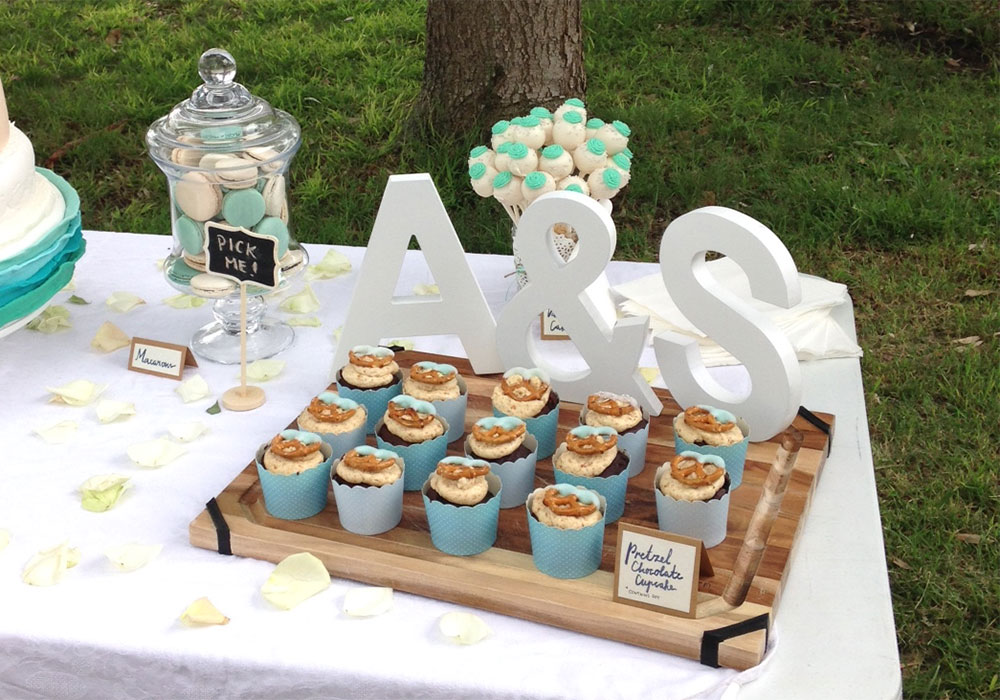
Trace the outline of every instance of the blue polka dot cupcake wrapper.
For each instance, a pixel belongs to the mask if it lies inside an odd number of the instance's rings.
[[[645,426],[642,430],[626,433],[619,433],[618,440],[619,447],[628,452],[630,458],[628,472],[630,479],[642,473],[645,467],[650,422],[649,417],[643,409],[642,416],[647,421]],[[585,405],[580,414],[580,425],[586,425],[585,420],[588,410]]]
[[[404,474],[404,491],[415,491],[420,490],[423,484],[435,469],[439,461],[447,455],[447,434],[448,424],[443,419],[445,434],[427,441],[410,445],[395,445],[384,441],[377,434],[384,421],[380,418],[375,428],[376,436],[376,443],[378,448],[393,451],[403,459],[405,465]]]
[[[337,377],[338,396],[352,400],[364,406],[367,412],[366,433],[371,434],[375,431],[375,427],[386,411],[389,402],[392,398],[401,394],[402,390],[402,372],[397,372],[394,376],[394,382],[390,386],[374,389],[356,389],[347,387],[340,384],[340,373],[338,370]]]
[[[663,494],[659,487],[660,479],[664,471],[671,467],[668,463],[658,469],[655,476],[654,485],[659,530],[702,540],[706,548],[714,547],[722,542],[726,537],[730,498],[729,492],[720,499],[692,502],[674,499]]]
[[[351,449],[366,442],[366,423],[363,423],[356,428],[340,434],[330,433],[318,433],[326,444],[330,445],[332,452],[332,458],[334,461],[338,460]]]
[[[564,530],[541,523],[531,512],[531,502],[530,497],[526,504],[527,516],[534,564],[539,571],[554,578],[567,579],[581,578],[595,572],[600,567],[604,540],[605,518],[593,525],[577,530]]]
[[[496,539],[502,487],[499,477],[491,473],[486,476],[490,497],[486,501],[474,506],[458,506],[432,501],[428,497],[429,481],[424,483],[421,489],[432,541],[435,547],[445,553],[458,556],[469,556],[481,553],[491,548]]]
[[[318,466],[298,474],[286,475],[272,473],[263,467],[262,461],[264,452],[270,444],[268,443],[259,448],[257,454],[257,469],[263,493],[265,509],[274,517],[289,520],[298,520],[310,517],[319,513],[326,507],[330,479],[332,460],[331,448],[326,444],[322,444],[320,449],[326,459]]]
[[[626,493],[629,475],[627,468],[619,474],[609,477],[582,477],[564,472],[554,466],[560,455],[557,453],[553,460],[553,469],[556,483],[566,483],[584,487],[594,490],[606,499],[607,503],[605,514],[605,519],[608,524],[615,522],[624,514]],[[565,448],[560,447],[560,452]]]
[[[724,460],[727,472],[731,480],[730,490],[736,489],[742,482],[749,441],[749,426],[741,419],[737,423],[745,437],[742,441],[734,445],[717,447],[708,445],[696,445],[688,442],[679,437],[675,426],[674,431],[674,449],[676,455],[684,451],[691,451],[701,454],[707,454],[719,456]]]
[[[404,481],[402,476],[394,482],[380,487],[342,484],[331,479],[333,492],[341,525],[345,530],[362,535],[373,535],[382,533],[394,528],[399,524],[402,515],[403,489]]]
[[[556,433],[558,424],[559,406],[557,405],[553,410],[536,417],[524,419],[527,431],[536,438],[538,445],[537,459],[541,460],[552,456],[556,448]],[[506,415],[493,407],[493,415],[500,418]]]
[[[450,426],[446,436],[449,443],[461,438],[465,431],[465,420],[468,397],[467,385],[460,375],[457,379],[461,392],[459,398],[431,402],[437,412]]]
[[[532,452],[529,456],[508,462],[498,462],[486,460],[490,466],[491,472],[499,477],[503,485],[503,489],[500,507],[504,509],[516,507],[520,507],[533,489],[537,459],[537,441],[532,435],[526,434],[523,445]],[[465,455],[472,458],[481,459],[472,453],[469,447],[468,438],[465,442]]]

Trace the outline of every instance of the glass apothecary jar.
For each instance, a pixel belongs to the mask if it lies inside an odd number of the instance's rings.
[[[301,143],[301,127],[291,115],[275,108],[235,81],[236,62],[226,50],[214,48],[201,55],[197,68],[203,83],[185,100],[151,125],[145,137],[149,155],[168,179],[173,247],[163,266],[167,282],[182,292],[216,300],[213,309],[217,320],[197,331],[192,341],[193,351],[207,359],[231,365],[240,362],[240,294],[235,282],[206,272],[205,231],[207,222],[218,222],[278,238],[281,273],[277,290],[285,289],[306,267],[309,255],[294,237],[289,213],[287,179],[289,165]],[[273,356],[291,344],[295,332],[286,324],[265,317],[268,290],[248,284],[247,333],[247,356],[249,360]]]

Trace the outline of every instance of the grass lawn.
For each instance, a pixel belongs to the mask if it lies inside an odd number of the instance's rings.
[[[896,620],[906,697],[999,697],[1000,577],[996,432],[1000,424],[1000,287],[998,95],[998,10],[991,0],[919,0],[844,4],[832,0],[768,2],[693,0],[686,2],[584,3],[588,105],[596,115],[630,123],[636,160],[632,183],[616,203],[620,258],[654,260],[659,236],[669,220],[700,205],[717,204],[739,209],[767,224],[784,240],[802,270],[847,284],[854,298]],[[208,46],[226,46],[240,62],[239,81],[297,117],[304,127],[304,146],[293,167],[293,210],[301,241],[362,244],[368,235],[388,173],[430,171],[469,251],[508,252],[509,225],[498,206],[475,197],[465,175],[465,154],[482,133],[423,145],[407,139],[405,125],[422,76],[424,7],[421,2],[197,1],[15,2],[0,5],[0,65],[13,115],[32,137],[40,162],[49,157],[81,193],[86,228],[165,233],[169,228],[165,181],[143,152],[145,128],[198,85],[196,58]]]

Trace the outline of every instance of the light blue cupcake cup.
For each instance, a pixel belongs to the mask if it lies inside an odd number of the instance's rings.
[[[332,450],[332,457],[334,461],[338,460],[351,449],[357,446],[365,443],[367,431],[367,418],[366,421],[354,429],[340,434],[320,432],[318,433],[326,444],[330,445]]]
[[[502,490],[500,478],[491,473],[486,475],[490,497],[485,501],[474,506],[459,506],[432,501],[426,496],[430,487],[429,479],[423,484],[421,490],[433,545],[444,553],[459,556],[469,556],[479,554],[491,548],[496,540]]]
[[[403,476],[390,484],[379,487],[341,484],[332,478],[336,469],[334,465],[331,476],[332,487],[341,526],[347,531],[362,535],[373,535],[383,533],[396,527],[401,520],[404,485]],[[402,468],[405,476],[405,465],[402,459],[397,458],[397,463]]]
[[[364,406],[367,412],[366,429],[366,434],[374,433],[378,422],[386,412],[389,401],[402,393],[402,372],[394,373],[394,383],[388,386],[376,389],[354,389],[340,384],[341,371],[337,371],[337,383],[336,381],[339,396],[352,400]]]
[[[533,489],[537,459],[537,441],[533,435],[526,433],[523,445],[533,452],[529,456],[509,462],[496,462],[489,460],[484,460],[489,463],[491,471],[499,477],[503,486],[500,508],[504,509],[522,506]],[[468,437],[464,445],[465,456],[477,459],[484,459],[471,452]]]
[[[258,449],[256,456],[257,469],[263,493],[265,508],[270,515],[284,520],[300,520],[317,514],[326,508],[332,461],[332,451],[328,444],[322,443],[320,449],[326,460],[316,467],[297,474],[289,475],[275,474],[264,468],[262,462],[264,454],[270,443],[266,443]]]
[[[698,445],[687,442],[678,436],[676,429],[677,417],[674,421],[674,450],[676,455],[684,451],[691,451],[701,454],[707,454],[719,456],[724,460],[731,481],[730,490],[735,490],[742,482],[749,439],[750,429],[746,422],[742,419],[737,420],[737,425],[743,433],[744,439],[735,445],[718,447],[706,445]]]
[[[375,427],[377,448],[393,451],[402,458],[406,466],[403,479],[405,491],[418,491],[436,468],[439,461],[447,455],[447,433],[449,426],[446,420],[437,417],[442,420],[445,430],[444,434],[430,440],[405,446],[392,444],[384,441],[377,434],[384,422],[384,418],[380,418]]]
[[[525,504],[534,563],[537,569],[548,576],[563,579],[576,579],[592,574],[599,568],[602,556],[606,518],[602,518],[598,523],[578,530],[564,530],[541,523],[531,512],[532,493]],[[602,512],[606,506],[602,495]]]
[[[674,499],[663,494],[659,487],[660,479],[664,471],[669,469],[671,465],[665,464],[657,470],[654,481],[654,488],[659,530],[702,540],[707,549],[722,543],[726,536],[731,491],[719,499],[692,502]]]
[[[556,448],[556,433],[558,424],[559,406],[545,414],[532,418],[523,418],[527,431],[536,438],[538,444],[537,459],[541,460],[552,456]],[[493,414],[497,417],[502,417],[506,415],[493,406]]]
[[[459,398],[431,402],[438,414],[450,425],[446,435],[448,444],[459,439],[465,434],[465,420],[468,397],[468,390],[465,380],[460,376],[456,378],[460,389],[460,394]]]
[[[642,408],[642,416],[646,421],[646,425],[642,430],[626,433],[618,433],[618,447],[627,451],[630,457],[628,472],[630,479],[640,474],[644,471],[650,424],[650,420],[646,411]],[[588,410],[584,405],[580,415],[580,425],[586,425],[585,420]]]
[[[566,483],[584,487],[595,491],[606,499],[605,519],[608,524],[616,522],[624,514],[626,493],[628,484],[629,472],[627,468],[620,473],[610,477],[581,477],[561,471],[555,465],[565,447],[560,446],[552,460],[554,474],[556,483]],[[619,447],[619,450],[628,455],[627,451]]]

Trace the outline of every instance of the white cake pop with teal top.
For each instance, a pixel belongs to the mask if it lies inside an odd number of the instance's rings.
[[[527,175],[522,182],[521,188],[522,196],[526,204],[529,204],[541,195],[555,191],[556,187],[555,181],[551,174],[543,171],[535,171]]]
[[[476,162],[471,165],[469,169],[469,175],[471,184],[475,192],[481,197],[491,197],[493,194],[493,181],[498,173],[493,167],[482,162]]]
[[[572,153],[573,160],[579,172],[584,175],[589,173],[606,164],[607,154],[605,144],[599,139],[593,138],[578,146]]]
[[[590,197],[590,188],[586,180],[579,176],[573,175],[562,179],[557,182],[557,189],[577,192]]]
[[[598,138],[598,131],[605,125],[604,121],[598,118],[589,118],[586,123],[586,139]]]
[[[543,147],[552,143],[552,128],[554,121],[554,116],[549,110],[543,107],[535,107],[530,111],[530,115],[538,119],[544,133]]]
[[[521,177],[537,170],[538,160],[537,152],[523,143],[513,143],[507,150],[507,154],[509,158],[509,169],[512,174]]]
[[[612,168],[606,167],[602,167],[591,172],[587,179],[591,196],[597,199],[611,199],[619,192],[622,186],[622,178],[618,171]]]
[[[612,155],[619,153],[626,149],[631,131],[630,127],[623,121],[615,120],[608,124],[603,125],[598,131],[598,138],[601,138],[605,143],[608,153]]]
[[[494,160],[493,167],[499,172],[509,171],[510,159],[508,152],[513,143],[509,142],[503,142],[498,146]]]
[[[618,171],[622,178],[622,187],[624,187],[629,183],[631,176],[630,170],[631,166],[631,162],[622,152],[608,157],[606,166],[614,169]]]
[[[586,137],[586,128],[581,115],[575,111],[569,111],[555,121],[553,127],[553,141],[567,150],[571,152],[584,142]]]
[[[490,167],[494,167],[495,152],[483,144],[470,149],[468,164],[469,168],[476,163],[482,163]]]
[[[510,122],[506,120],[499,120],[491,127],[491,144],[494,150],[497,150],[499,145],[505,142],[512,141],[512,135],[510,131]]]
[[[577,98],[570,98],[565,101],[555,112],[554,116],[556,121],[564,118],[567,113],[574,112],[580,115],[581,119],[581,123],[585,122],[587,118],[587,113],[584,102]]]
[[[558,181],[568,176],[572,173],[575,166],[571,154],[558,144],[554,144],[546,147],[542,150],[538,163],[538,169],[552,175],[554,179]]]
[[[520,205],[522,200],[521,189],[522,178],[513,175],[509,172],[499,172],[495,177],[493,181],[493,196],[504,205],[509,206],[516,206]]]
[[[531,149],[536,150],[540,149],[544,146],[546,137],[545,130],[541,125],[541,121],[538,117],[531,115],[520,117],[519,124],[521,131],[519,141],[523,143]]]

